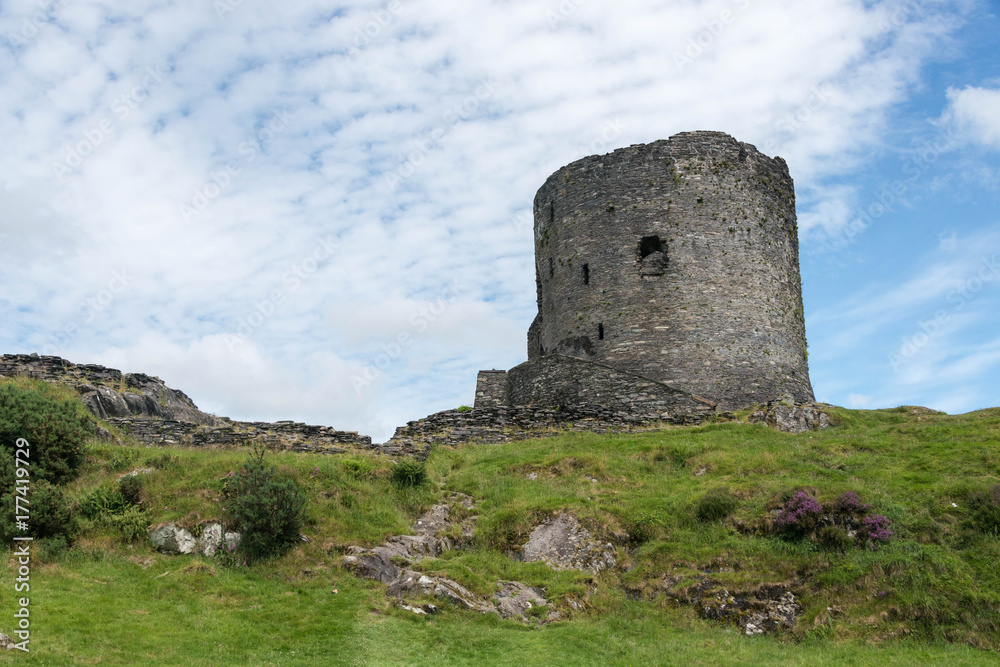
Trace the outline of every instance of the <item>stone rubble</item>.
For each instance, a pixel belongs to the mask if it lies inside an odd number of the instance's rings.
[[[816,404],[808,404],[794,405],[769,403],[768,405],[753,412],[749,418],[749,423],[761,423],[781,431],[794,434],[825,429],[830,427],[829,415]]]
[[[458,504],[471,511],[473,504],[472,498],[462,494],[452,493],[448,503],[433,506],[414,525],[415,535],[390,537],[383,546],[367,549],[354,546],[349,548],[342,564],[357,576],[382,582],[387,585],[387,594],[396,599],[399,606],[414,613],[430,613],[427,605],[416,607],[402,603],[401,600],[413,597],[432,597],[445,600],[462,608],[483,613],[496,613],[505,618],[527,619],[528,611],[535,607],[548,605],[541,591],[529,587],[519,582],[500,582],[498,590],[491,599],[484,599],[452,580],[442,577],[434,577],[412,570],[406,567],[427,558],[437,557],[444,551],[455,547],[456,540],[442,533],[457,525],[449,519],[453,510]],[[463,542],[471,538],[475,517],[471,517],[458,524],[462,536],[458,541]]]

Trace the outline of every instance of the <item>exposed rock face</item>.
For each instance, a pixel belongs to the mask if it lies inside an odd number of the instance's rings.
[[[149,536],[150,540],[156,549],[166,554],[191,554],[197,551],[209,557],[214,556],[219,547],[223,546],[235,548],[239,544],[240,536],[238,532],[223,532],[222,525],[214,521],[203,525],[201,538],[197,538],[190,532],[183,528],[171,523],[150,529]]]
[[[167,524],[149,531],[149,537],[155,548],[164,553],[175,554],[193,554],[197,546],[197,541],[193,534],[175,524]]]
[[[696,602],[696,607],[702,617],[712,620],[720,620],[735,623],[749,636],[775,632],[785,628],[793,628],[802,609],[796,602],[794,594],[780,587],[764,586],[756,591],[745,593],[736,592],[731,593],[725,588],[701,599]]]
[[[181,391],[169,388],[158,378],[142,374],[124,374],[118,370],[96,365],[77,365],[58,357],[30,355],[4,355],[0,361],[0,376],[23,376],[70,385],[78,390],[84,403],[93,414],[100,418],[156,417],[209,425],[220,423],[217,417],[200,411],[190,398]]]
[[[537,526],[532,532],[527,543],[521,548],[520,555],[521,559],[527,562],[545,562],[555,569],[572,569],[596,573],[616,566],[615,548],[609,543],[602,543],[594,539],[575,517],[567,513],[563,513]]]
[[[750,423],[761,423],[784,432],[793,433],[799,433],[824,429],[830,426],[829,415],[817,406],[812,404],[798,405],[778,405],[770,405],[770,406],[753,412],[749,418]]]
[[[435,505],[417,520],[414,526],[415,535],[390,537],[383,546],[372,548],[350,547],[343,561],[344,566],[357,576],[380,581],[388,585],[387,594],[398,599],[413,597],[434,597],[480,613],[496,613],[505,618],[525,618],[528,611],[534,607],[548,605],[541,591],[529,587],[519,582],[500,582],[499,591],[490,599],[481,598],[455,581],[442,577],[430,576],[405,567],[426,558],[435,558],[444,550],[454,548],[454,539],[441,534],[455,525],[449,518],[456,505],[472,510],[472,498],[460,494],[453,494],[449,504]],[[471,539],[474,516],[460,523],[462,540]],[[400,606],[414,613],[428,613],[428,605],[414,607],[400,603]]]

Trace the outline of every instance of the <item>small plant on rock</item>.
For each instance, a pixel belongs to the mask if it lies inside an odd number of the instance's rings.
[[[863,519],[857,537],[866,542],[869,546],[873,548],[878,545],[888,543],[894,532],[889,530],[890,522],[888,518],[880,514],[872,514]]]
[[[811,534],[817,527],[819,521],[823,515],[823,508],[817,499],[809,495],[803,491],[799,491],[783,505],[775,517],[775,524],[778,529],[790,535],[801,537]]]

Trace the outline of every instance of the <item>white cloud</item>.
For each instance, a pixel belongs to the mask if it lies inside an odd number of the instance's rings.
[[[944,118],[954,129],[970,141],[994,148],[1000,148],[1000,87],[995,89],[971,86],[960,89],[949,88],[947,92],[948,104]]]

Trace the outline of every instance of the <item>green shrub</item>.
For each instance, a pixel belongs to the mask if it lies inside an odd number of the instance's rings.
[[[428,478],[427,476],[426,467],[424,463],[411,460],[405,460],[394,464],[392,470],[392,480],[394,484],[400,487],[416,487],[424,485]]]
[[[80,503],[79,508],[81,515],[91,520],[100,521],[107,517],[123,514],[133,506],[119,489],[105,486],[101,486],[95,489]]]
[[[142,478],[138,475],[123,476],[119,481],[118,486],[120,494],[132,505],[140,505],[144,486]]]
[[[296,481],[280,476],[276,469],[264,461],[265,447],[257,446],[240,469],[225,479],[223,489],[225,526],[227,530],[235,530],[241,533],[239,550],[249,562],[280,556],[298,542],[306,503],[306,495]]]
[[[17,507],[14,493],[5,493],[0,504],[0,533],[5,544],[9,544],[13,536],[31,536],[37,539],[42,538],[62,537],[71,542],[77,531],[77,521],[71,505],[59,487],[42,480],[32,481],[28,487],[27,498],[29,504],[20,506],[28,510],[26,523],[29,530],[23,531],[18,529],[15,520]]]
[[[119,532],[126,542],[134,542],[145,537],[150,523],[148,513],[139,507],[133,506],[122,513],[117,515],[112,515],[105,518],[104,522]]]
[[[456,410],[459,412],[467,412],[472,410],[473,408],[470,406],[466,405],[462,405]]]
[[[58,400],[49,395],[43,386],[33,387],[11,382],[0,383],[0,456],[13,459],[17,440],[23,438],[29,442],[28,454],[32,482],[42,481],[58,484],[75,479],[84,458],[84,443],[93,430],[91,419],[80,403],[68,400]],[[6,490],[11,487],[11,479],[0,479],[0,489]],[[7,475],[10,468],[6,467],[0,471]]]
[[[721,520],[729,516],[738,507],[739,501],[731,493],[727,487],[721,487],[711,490],[702,496],[696,506],[696,515],[699,520],[705,522]]]
[[[821,543],[826,549],[841,551],[845,551],[854,546],[855,540],[849,536],[846,530],[837,526],[825,526],[820,529],[818,535]]]
[[[973,524],[975,528],[987,533],[1000,534],[1000,483],[988,489],[975,491],[969,494],[968,503]]]

